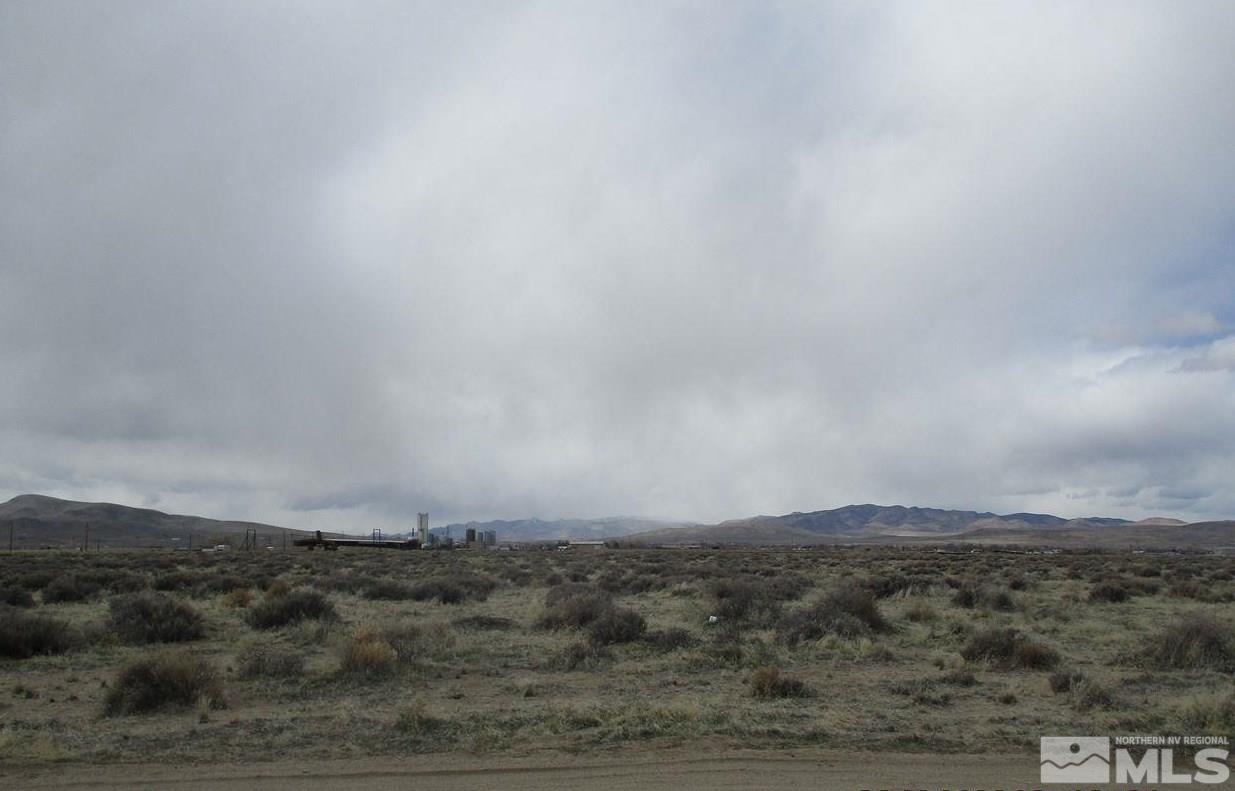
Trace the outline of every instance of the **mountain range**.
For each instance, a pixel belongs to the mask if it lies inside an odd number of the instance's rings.
[[[1183,548],[1235,549],[1235,521],[1188,523],[1175,519],[1157,517],[1139,521],[1102,517],[1067,519],[1049,514],[1019,513],[1002,515],[986,512],[865,504],[829,510],[724,521],[718,524],[656,530],[628,536],[626,541],[653,544],[680,544],[703,543],[779,545],[890,543],[904,544],[945,543],[1041,545],[1069,547],[1152,548],[1178,547]]]
[[[497,531],[499,542],[618,539],[625,543],[646,545],[725,544],[772,545],[862,544],[938,544],[945,543],[1043,545],[1069,547],[1235,549],[1235,521],[1190,523],[1159,517],[1136,522],[1104,517],[1069,519],[1047,514],[1019,513],[1000,515],[988,512],[864,504],[828,510],[730,520],[711,525],[662,521],[635,517],[547,520],[534,519],[452,523],[449,532],[460,539],[468,528]],[[0,545],[12,530],[15,546],[80,546],[89,525],[90,542],[110,546],[187,546],[191,539],[195,546],[222,541],[239,542],[248,531],[255,531],[261,542],[279,545],[285,532],[290,540],[307,532],[254,522],[217,520],[107,503],[83,503],[27,493],[0,505]],[[352,528],[349,533],[369,532]]]

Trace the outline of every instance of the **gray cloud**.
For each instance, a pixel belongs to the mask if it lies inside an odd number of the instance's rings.
[[[0,492],[36,491],[307,526],[396,527],[426,508],[438,519],[631,513],[703,520],[874,501],[1079,514],[1217,516],[1235,513],[1223,482],[1235,472],[1231,338],[1235,212],[1235,88],[1230,83],[1235,15],[1228,3],[1077,5],[769,4],[270,4],[7,4],[0,16],[0,352],[9,382],[0,392]]]

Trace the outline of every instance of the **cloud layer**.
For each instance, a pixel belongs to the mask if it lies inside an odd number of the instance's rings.
[[[32,491],[310,527],[401,527],[425,509],[434,520],[634,514],[704,520],[877,502],[1083,515],[1235,517],[1235,156],[1235,9],[1229,3],[1009,4],[323,3],[5,4],[0,16],[0,285],[0,496]]]

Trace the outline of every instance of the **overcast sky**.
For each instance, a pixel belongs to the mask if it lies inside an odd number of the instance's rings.
[[[435,524],[466,519],[632,515],[703,521],[870,503],[1113,516],[1235,517],[1235,2],[900,3],[629,2],[2,2],[0,29],[0,499],[28,491],[307,528],[407,528],[426,509]]]

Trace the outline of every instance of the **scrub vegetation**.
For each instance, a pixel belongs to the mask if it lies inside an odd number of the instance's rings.
[[[1029,749],[1041,733],[1229,732],[1235,658],[1235,557],[1196,554],[945,552],[878,547],[807,549],[620,549],[601,551],[386,551],[193,553],[164,551],[26,552],[0,556],[0,662],[7,684],[0,698],[0,760],[9,763],[47,761],[42,745],[55,742],[58,761],[240,761],[457,751],[596,750],[728,743],[747,747],[858,746],[866,750],[990,752]]]

